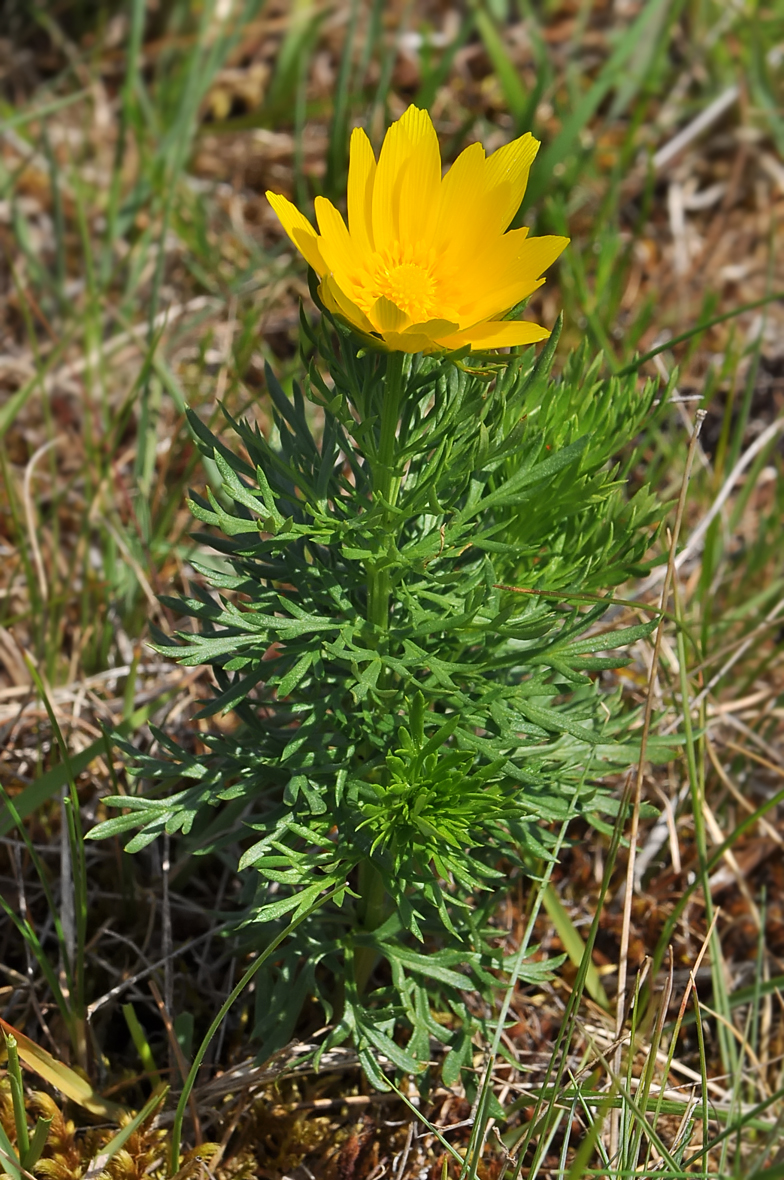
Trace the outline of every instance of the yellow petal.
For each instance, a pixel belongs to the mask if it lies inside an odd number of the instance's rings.
[[[382,296],[375,301],[369,313],[370,320],[376,325],[376,330],[382,333],[391,332],[400,332],[410,324],[410,317],[385,296]]]
[[[314,205],[320,232],[319,245],[320,253],[328,269],[335,273],[342,288],[350,295],[353,285],[350,276],[356,274],[361,265],[359,254],[340,213],[327,198],[316,196]]]
[[[475,321],[481,321],[504,312],[528,296],[542,284],[541,274],[555,261],[569,242],[568,238],[551,235],[539,237],[526,238],[516,250],[510,251],[510,255],[503,265],[496,265],[494,257],[488,257],[486,270],[481,274],[482,265],[485,260],[480,259],[474,272],[466,276],[467,293],[474,292],[474,297],[470,303],[471,314]],[[519,231],[511,231],[501,239],[501,245]]]
[[[443,350],[439,344],[429,336],[423,333],[410,334],[406,332],[386,332],[383,337],[384,346],[391,351],[397,351],[411,354],[420,353],[431,353]]]
[[[356,258],[356,248],[343,219],[342,215],[328,199],[322,196],[316,196],[314,206],[321,239],[319,244],[322,255],[328,262],[327,253],[330,249],[342,258],[354,262]]]
[[[350,155],[347,196],[349,230],[359,252],[366,256],[374,250],[372,227],[372,198],[377,167],[372,147],[366,133],[360,128],[356,128],[352,133],[350,144]]]
[[[477,322],[483,322],[488,319],[493,319],[503,315],[522,301],[527,299],[545,283],[545,277],[520,283],[500,290],[494,295],[489,296],[474,305],[473,312],[478,318]]]
[[[417,324],[413,324],[404,331],[405,336],[420,335],[424,335],[432,339],[442,336],[454,333],[459,329],[459,323],[444,319],[435,319]]]
[[[284,196],[267,191],[266,196],[289,237],[317,273],[323,274],[327,269],[320,253],[317,234],[305,216]]]
[[[436,240],[437,249],[442,249],[457,238],[471,222],[472,216],[485,191],[484,169],[485,153],[481,144],[475,142],[463,151],[448,171],[441,184],[441,199]]]
[[[466,320],[471,323],[490,318],[493,313],[475,314],[477,302],[497,293],[501,287],[506,288],[517,274],[511,270],[519,257],[529,232],[526,226],[489,240],[467,260],[447,288],[460,312],[461,321],[465,326]],[[506,311],[510,305],[499,303],[495,311]]]
[[[546,339],[551,334],[548,330],[529,321],[490,321],[478,324],[449,336],[439,338],[438,342],[443,348],[456,349],[468,344],[473,348],[482,349],[490,349],[530,344]]]
[[[319,288],[319,293],[325,306],[332,312],[338,315],[352,325],[364,332],[373,333],[376,329],[368,318],[356,304],[345,294],[334,276],[328,274],[323,278]]]
[[[531,164],[539,147],[539,143],[530,133],[499,149],[486,159],[480,144],[472,145],[461,154],[442,182],[441,211],[436,239],[436,250],[441,256],[441,267],[448,278],[467,289],[463,281],[465,270],[487,253],[489,244],[505,231],[522,201]]]
[[[405,179],[406,167],[415,151],[423,141],[435,135],[428,112],[411,105],[398,122],[393,123],[387,132],[381,150],[373,188],[372,207],[373,238],[376,252],[390,248],[401,239],[401,196]],[[428,153],[423,149],[423,161]]]
[[[401,177],[399,219],[400,241],[407,244],[418,242],[429,243],[438,214],[440,202],[441,172],[441,158],[437,134],[427,112],[423,111],[424,119],[420,119],[416,125],[418,138],[412,138],[412,149]]]
[[[521,244],[513,265],[516,276],[527,272],[536,277],[551,266],[570,242],[570,238],[556,235],[545,235],[543,236],[527,237]]]
[[[527,185],[530,168],[541,144],[530,132],[523,136],[496,150],[486,161],[485,174],[488,192],[501,188],[504,194],[504,204],[499,203],[498,212],[501,219],[498,227],[500,232],[505,231],[521,204]]]

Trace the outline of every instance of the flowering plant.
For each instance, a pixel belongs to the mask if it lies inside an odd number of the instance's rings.
[[[200,538],[224,556],[224,572],[200,571],[213,590],[172,604],[197,624],[173,640],[158,636],[158,650],[187,664],[211,666],[217,687],[201,717],[234,710],[239,726],[202,735],[208,752],[194,755],[156,731],[157,752],[126,748],[148,789],[113,801],[123,812],[98,827],[96,836],[135,831],[126,848],[134,852],[165,831],[199,854],[237,844],[245,893],[244,936],[254,945],[298,921],[258,979],[255,1031],[265,1057],[287,1042],[306,1018],[328,1026],[322,1049],[351,1038],[375,1084],[386,1085],[383,1067],[421,1071],[439,1041],[447,1083],[471,1064],[472,1040],[504,960],[494,912],[499,890],[550,861],[565,826],[575,819],[602,826],[619,805],[601,778],[633,761],[635,741],[601,675],[626,661],[614,651],[649,632],[646,623],[611,634],[595,630],[607,606],[600,593],[639,571],[658,512],[646,489],[627,500],[616,456],[651,413],[653,389],[638,390],[635,377],[603,379],[584,347],[567,359],[558,380],[551,377],[557,329],[537,358],[531,351],[467,363],[468,351],[531,343],[549,335],[543,327],[502,316],[532,293],[566,240],[505,231],[517,208],[537,145],[529,135],[486,157],[478,144],[465,151],[442,180],[436,135],[426,113],[412,108],[389,130],[377,165],[362,131],[352,139],[347,226],[329,202],[316,200],[320,234],[284,197],[269,196],[288,233],[318,276],[319,321],[302,320],[308,375],[289,398],[267,369],[277,441],[247,422],[228,419],[243,449],[229,449],[192,413],[193,433],[222,476],[222,493],[193,496],[193,515],[211,530]],[[531,956],[520,970],[522,979],[538,978],[546,967]],[[338,891],[318,913],[308,911],[328,891]]]

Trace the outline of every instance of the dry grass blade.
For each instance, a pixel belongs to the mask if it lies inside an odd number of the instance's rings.
[[[629,853],[623,902],[623,922],[621,932],[616,1005],[616,1037],[620,1040],[626,1017],[628,956],[631,926],[631,912],[635,881],[635,864],[643,780],[645,771],[647,747],[655,700],[655,684],[666,619],[663,612],[656,631],[643,719],[639,756],[632,797],[632,813],[629,834]],[[698,410],[692,430],[670,542],[668,562],[660,602],[661,613],[666,610],[672,581],[676,568],[676,552],[679,534],[684,515],[692,466],[700,433],[706,416],[705,411]],[[618,1120],[613,1113],[611,1124],[610,1156],[615,1158],[618,1148]],[[621,1064],[621,1046],[619,1042],[614,1059],[614,1072],[619,1075]]]
[[[105,1099],[82,1077],[32,1041],[21,1032],[0,1018],[0,1026],[6,1035],[12,1035],[16,1039],[19,1056],[24,1064],[67,1098],[81,1106],[92,1114],[102,1118],[115,1120],[125,1113],[125,1108],[118,1104]]]

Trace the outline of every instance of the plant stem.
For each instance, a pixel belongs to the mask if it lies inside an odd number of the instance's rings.
[[[367,619],[373,630],[372,644],[383,649],[388,630],[391,583],[386,549],[392,526],[393,511],[400,488],[400,478],[396,473],[397,432],[403,389],[404,354],[393,352],[388,357],[381,415],[379,442],[373,469],[374,496],[380,503],[381,526],[377,535],[378,559],[367,562]],[[382,876],[369,858],[360,864],[358,886],[360,896],[359,913],[362,930],[372,931],[381,925],[386,915],[386,893]],[[357,947],[354,959],[354,971],[357,988],[361,994],[367,984],[378,956],[371,947]],[[387,686],[388,673],[385,668],[379,676],[378,687],[382,689]]]
[[[395,474],[395,455],[403,379],[404,353],[391,353],[388,358],[386,378],[381,416],[379,444],[373,471],[374,496],[382,503],[382,526],[379,532],[381,545],[385,545],[392,514],[400,486],[400,479]],[[377,630],[376,641],[388,630],[390,586],[389,571],[382,552],[380,561],[367,562],[368,609],[367,614],[368,621]]]
[[[386,916],[386,893],[383,878],[370,859],[364,859],[359,867],[360,916],[363,930],[372,931],[382,924]],[[360,994],[364,990],[377,960],[378,954],[373,948],[361,946],[356,948],[354,959],[354,972],[357,989]]]

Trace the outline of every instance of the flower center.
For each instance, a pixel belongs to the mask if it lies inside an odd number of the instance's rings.
[[[379,267],[375,279],[375,298],[385,296],[409,316],[414,323],[424,322],[431,317],[435,292],[435,282],[429,270],[415,263],[405,262],[397,265]]]

